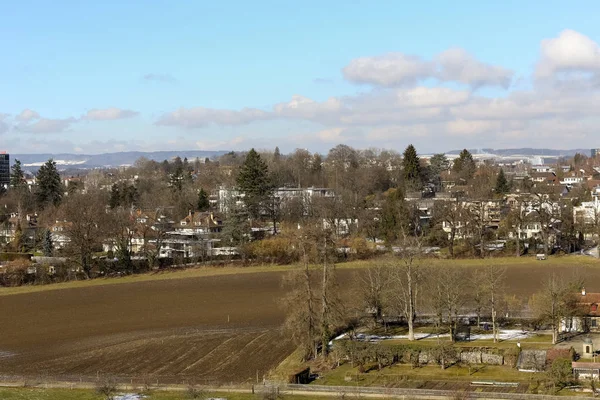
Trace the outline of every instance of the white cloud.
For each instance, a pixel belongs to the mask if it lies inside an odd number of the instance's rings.
[[[363,57],[351,60],[349,64],[342,69],[345,79],[354,82],[372,84],[383,86],[394,86],[406,84],[412,84],[432,76],[435,72],[435,67],[433,63],[424,60],[419,57],[400,53],[389,53],[384,55],[371,57]]]
[[[133,117],[138,115],[139,113],[135,111],[112,107],[105,109],[93,109],[89,110],[86,114],[82,116],[82,119],[91,120],[113,120],[129,118]]]
[[[591,72],[595,73],[600,72],[600,45],[588,37],[582,34],[572,30],[564,30],[555,38],[542,40],[540,48],[540,59],[537,65],[536,72],[536,77],[541,78],[547,78],[557,73],[566,72]]]
[[[344,106],[341,100],[333,97],[323,102],[318,102],[308,98],[295,94],[290,102],[276,104],[273,108],[273,116],[279,118],[297,118],[321,121],[329,121],[344,110]]]
[[[60,133],[68,129],[73,122],[76,120],[72,118],[62,119],[56,119],[40,118],[34,122],[26,124],[18,124],[16,128],[18,131],[26,133],[42,134],[43,133]]]
[[[196,141],[195,144],[198,149],[205,150],[225,150],[238,148],[238,147],[247,140],[242,137],[235,137],[228,140],[210,140]]]
[[[466,102],[470,96],[470,92],[462,90],[454,90],[449,88],[437,87],[415,87],[417,88],[406,90],[399,90],[396,92],[397,96],[397,106],[418,107],[432,107],[445,106],[459,104]]]
[[[205,107],[185,108],[183,107],[175,111],[162,115],[156,123],[157,125],[172,126],[178,126],[186,128],[199,128],[214,124],[219,125],[238,125],[247,124],[258,120],[267,119],[271,116],[267,112],[253,108],[245,108],[239,111],[233,110],[203,108]]]
[[[3,121],[8,117],[8,114],[6,114],[0,113],[0,135],[9,131],[10,127],[7,122]]]
[[[462,48],[452,48],[441,53],[435,58],[440,68],[436,77],[442,81],[451,81],[464,83],[473,87],[488,86],[496,86],[508,88],[512,80],[513,72],[505,68],[480,62]]]
[[[478,60],[461,48],[454,48],[445,51],[434,57],[433,61],[428,61],[418,57],[401,53],[390,53],[379,56],[358,58],[353,60],[342,70],[345,78],[352,82],[370,84],[383,87],[391,87],[417,83],[429,79],[433,79],[443,82],[459,82],[475,88],[483,86],[499,86],[507,89],[512,79],[513,74],[511,70],[502,67],[484,63]]]
[[[35,119],[39,119],[40,117],[39,113],[30,109],[24,109],[20,114],[15,117],[16,120],[22,122],[28,122]]]

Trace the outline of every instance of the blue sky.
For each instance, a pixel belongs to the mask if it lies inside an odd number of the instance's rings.
[[[413,142],[422,153],[465,147],[589,147],[599,124],[593,108],[600,99],[597,91],[600,73],[600,28],[593,17],[600,12],[598,1],[506,1],[502,2],[456,1],[403,2],[395,1],[315,1],[293,2],[271,1],[172,2],[163,1],[5,1],[0,12],[0,148],[13,152],[79,152],[94,153],[126,150],[271,148],[278,145],[287,152],[299,147],[322,152],[340,142],[359,147],[384,147],[400,150]],[[565,137],[572,137],[584,142],[579,145]]]

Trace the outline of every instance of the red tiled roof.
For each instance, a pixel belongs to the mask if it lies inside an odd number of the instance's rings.
[[[600,313],[598,307],[600,303],[600,293],[586,293],[585,295],[581,294],[579,295],[578,302],[590,316],[600,316]]]

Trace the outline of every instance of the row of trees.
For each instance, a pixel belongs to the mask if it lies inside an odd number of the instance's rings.
[[[498,342],[500,335],[499,324],[508,318],[529,317],[533,327],[548,326],[552,332],[552,343],[558,343],[561,324],[571,319],[584,316],[586,311],[580,307],[577,296],[583,285],[582,279],[575,275],[570,277],[549,275],[540,289],[528,299],[506,294],[507,286],[507,268],[491,263],[486,267],[475,268],[442,266],[432,263],[431,259],[425,257],[418,239],[405,237],[401,252],[381,261],[380,265],[357,272],[351,284],[352,290],[351,296],[342,296],[342,291],[336,285],[336,271],[331,253],[328,257],[328,232],[313,229],[297,235],[297,245],[303,252],[304,267],[286,277],[284,282],[291,288],[286,304],[287,316],[286,325],[307,359],[322,355],[326,356],[334,333],[344,329],[352,331],[359,326],[369,324],[374,327],[400,322],[407,325],[409,342],[415,340],[415,328],[418,322],[435,326],[439,332],[446,332],[454,342],[465,315],[475,315],[477,327],[481,326],[483,320],[489,321],[494,342]],[[320,261],[321,268],[311,268],[309,261],[316,261],[308,254],[309,250],[316,253],[316,260]]]

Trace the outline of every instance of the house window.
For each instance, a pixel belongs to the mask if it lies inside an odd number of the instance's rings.
[[[591,325],[593,328],[597,327],[597,318],[596,320],[595,318],[591,320]]]
[[[589,354],[590,352],[590,346],[586,346],[586,351],[585,349],[586,354]]]

